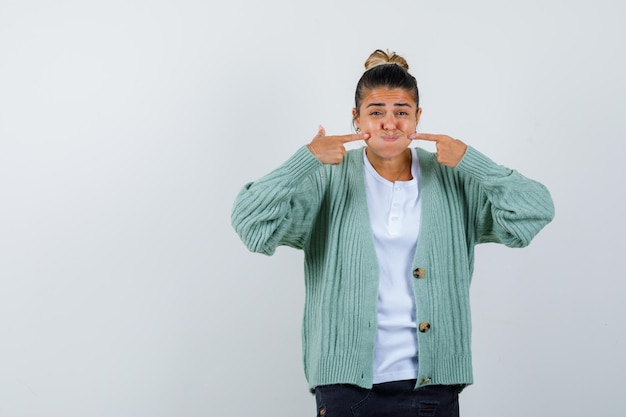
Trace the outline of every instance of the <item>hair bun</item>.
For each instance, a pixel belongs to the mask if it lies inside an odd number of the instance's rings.
[[[365,62],[365,66],[366,70],[373,68],[380,65],[395,64],[401,67],[408,72],[409,66],[406,60],[402,56],[398,55],[394,52],[390,52],[388,49],[386,52],[379,49],[377,49],[369,56]]]

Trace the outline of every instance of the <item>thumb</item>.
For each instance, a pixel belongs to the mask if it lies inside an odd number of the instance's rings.
[[[318,132],[317,136],[325,136],[326,134],[325,128],[320,124],[318,127]]]

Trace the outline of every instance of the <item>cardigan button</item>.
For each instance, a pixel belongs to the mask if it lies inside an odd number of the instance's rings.
[[[424,278],[425,276],[425,270],[422,268],[417,268],[413,270],[413,276],[418,279]]]
[[[424,333],[430,330],[430,323],[426,322],[423,322],[419,324],[419,331],[423,333]]]
[[[421,385],[424,385],[430,382],[431,380],[431,378],[425,378],[421,380]]]

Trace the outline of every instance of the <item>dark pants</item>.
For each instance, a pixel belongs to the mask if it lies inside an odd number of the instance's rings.
[[[351,385],[334,385],[320,386],[315,389],[318,417],[451,417],[459,417],[459,386],[449,386],[439,385],[427,386],[415,389],[415,380],[408,380],[378,384],[375,384],[372,389],[365,389]]]

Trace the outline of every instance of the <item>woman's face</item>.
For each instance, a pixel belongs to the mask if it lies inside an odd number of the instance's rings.
[[[369,133],[370,137],[367,141],[368,151],[372,151],[382,158],[393,158],[401,154],[412,141],[407,136],[415,132],[421,113],[421,108],[417,108],[417,104],[410,93],[403,89],[376,88],[368,91],[362,101],[358,116],[356,116],[356,109],[352,109],[356,127],[364,133]]]

